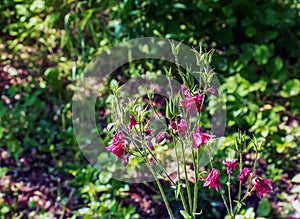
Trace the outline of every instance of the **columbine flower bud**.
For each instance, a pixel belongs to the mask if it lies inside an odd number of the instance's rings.
[[[129,162],[129,155],[127,154],[122,157],[122,162],[123,166],[127,166]]]
[[[159,132],[156,137],[156,143],[159,143],[163,141],[166,137],[166,132]]]
[[[209,93],[217,97],[219,96],[218,90],[214,87],[210,87],[208,90]]]

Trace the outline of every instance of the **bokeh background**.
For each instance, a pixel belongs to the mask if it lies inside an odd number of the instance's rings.
[[[64,0],[0,0],[0,218],[167,218],[167,213],[155,184],[151,183],[131,184],[121,182],[102,174],[90,165],[78,148],[72,126],[72,97],[77,88],[76,83],[81,77],[86,66],[102,51],[129,39],[144,37],[172,38],[192,47],[198,47],[200,41],[205,49],[215,49],[212,66],[218,74],[227,107],[227,124],[224,143],[217,155],[217,166],[224,169],[221,162],[228,154],[232,153],[236,132],[241,129],[250,135],[255,134],[263,143],[263,152],[259,162],[258,174],[271,179],[274,192],[261,199],[254,196],[247,201],[248,206],[242,214],[241,218],[299,218],[300,212],[300,149],[299,145],[300,127],[300,59],[300,2],[296,0],[243,1],[239,0],[183,0],[179,1],[131,0],[122,1],[88,0],[84,1]],[[121,84],[128,79],[152,72],[164,74],[158,62],[149,60],[133,62],[117,70],[110,79]],[[106,143],[110,142],[113,133],[106,132],[106,125],[111,122],[110,111],[110,80],[97,101],[97,120],[100,134]],[[205,190],[199,195],[202,201],[198,206],[203,209],[210,209],[201,218],[225,218],[225,209],[215,190]],[[174,199],[173,191],[168,183],[164,183],[172,208],[179,213],[180,202]],[[251,164],[254,158],[253,153],[248,153],[245,162]],[[100,155],[99,160],[105,162],[105,155]]]

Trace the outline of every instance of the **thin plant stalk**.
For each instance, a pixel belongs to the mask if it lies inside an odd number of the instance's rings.
[[[193,207],[192,201],[191,192],[188,180],[188,176],[187,172],[186,163],[185,156],[184,145],[182,141],[183,140],[180,140],[181,146],[183,157],[184,168],[185,178],[186,187],[187,187],[188,198],[190,209],[189,208],[190,212],[191,213],[192,213]]]
[[[160,182],[156,175],[156,174],[151,165],[149,162],[149,161],[147,158],[148,164],[148,168],[149,168],[151,172],[154,177],[159,189],[162,196],[168,212],[171,219],[175,219],[174,215],[173,214],[168,201],[164,191]]]
[[[233,219],[233,210],[232,205],[231,190],[231,186],[230,188],[231,184],[231,174],[228,174],[228,180],[227,184],[228,190],[228,197],[229,201],[230,215],[232,219]]]

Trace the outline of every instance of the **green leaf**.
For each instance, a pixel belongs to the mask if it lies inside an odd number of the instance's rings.
[[[0,211],[2,214],[7,214],[10,210],[11,209],[7,206],[3,206]]]
[[[266,199],[262,199],[259,203],[258,207],[257,212],[259,216],[268,216],[270,214],[271,210],[271,206],[270,202]]]
[[[246,36],[251,37],[255,35],[256,33],[256,28],[252,26],[251,27],[247,27],[245,31]]]
[[[187,8],[184,4],[180,3],[175,3],[173,6],[174,8],[179,9],[186,9]]]
[[[85,30],[84,29],[87,23],[93,14],[94,10],[93,12],[93,9],[88,9],[90,10],[85,11],[84,19],[81,21],[80,28],[81,30]]]
[[[99,181],[103,184],[107,184],[110,180],[112,177],[112,173],[110,172],[104,172],[104,171],[100,173],[99,176]]]
[[[274,65],[274,71],[280,71],[281,70],[283,66],[283,62],[281,58],[280,57],[276,57],[273,59]]]
[[[192,219],[192,218],[186,211],[182,210],[180,210],[181,215],[185,218],[183,219]]]
[[[270,50],[269,49],[266,45],[260,45],[262,46],[257,46],[254,54],[254,58],[257,63],[257,64],[262,65],[266,64],[268,61],[271,55],[272,55]]]
[[[283,88],[281,92],[280,90],[280,95],[285,98],[287,98],[293,96],[297,96],[300,92],[300,81],[297,79],[293,79],[293,80],[286,82],[283,86]]]
[[[295,187],[291,190],[291,193],[300,193],[300,185],[299,185]]]
[[[300,183],[300,173],[299,173],[292,178],[292,182],[296,183]]]
[[[0,168],[0,178],[1,178],[8,172],[8,168],[6,167],[2,167],[4,168]]]

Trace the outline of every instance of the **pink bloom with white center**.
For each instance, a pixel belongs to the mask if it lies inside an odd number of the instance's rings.
[[[223,161],[223,163],[225,166],[227,170],[227,174],[231,174],[234,168],[235,170],[238,166],[238,160],[236,159],[231,160]]]
[[[203,186],[204,187],[208,187],[206,186],[213,187],[216,189],[217,192],[219,190],[219,186],[221,186],[221,183],[219,179],[220,171],[214,168],[213,168],[210,174],[206,177],[205,182]]]
[[[121,131],[117,132],[119,133],[114,134],[113,140],[110,146],[106,147],[106,150],[110,151],[116,156],[116,160],[118,160],[122,155],[125,151],[125,150],[123,146],[123,132]]]
[[[203,145],[207,142],[208,142],[211,137],[212,139],[212,135],[210,135],[206,133],[201,132],[200,127],[197,127],[192,133],[192,143],[195,148],[198,148]]]
[[[265,193],[272,191],[272,188],[270,184],[271,183],[271,179],[264,179],[257,177],[255,180],[255,185],[254,185],[258,196],[261,198],[262,198]]]
[[[239,180],[240,181],[244,184],[247,182],[250,176],[251,172],[248,168],[245,167],[245,169],[244,167],[238,178]]]

